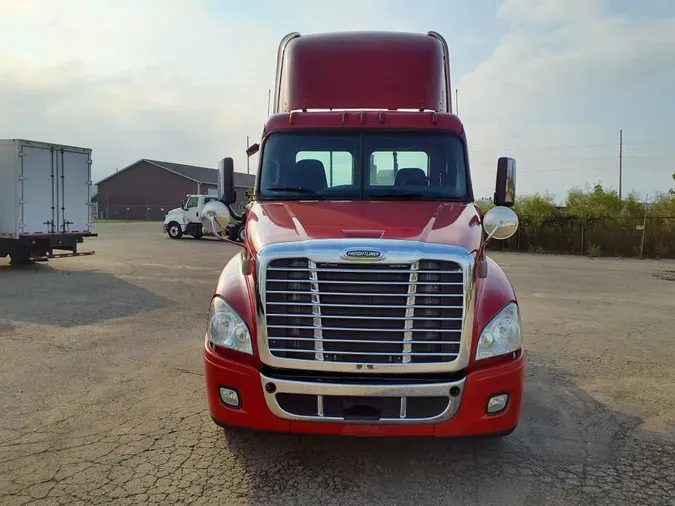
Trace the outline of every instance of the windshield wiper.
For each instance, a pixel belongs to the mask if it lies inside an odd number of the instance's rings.
[[[267,188],[266,191],[282,192],[295,192],[309,194],[315,196],[319,200],[325,200],[324,197],[315,191],[307,188],[297,187],[274,187],[272,188]]]
[[[414,200],[428,200],[430,201],[437,200],[437,197],[423,194],[419,193],[405,192],[398,192],[400,193],[382,194],[376,194],[369,197],[375,199],[391,199]]]

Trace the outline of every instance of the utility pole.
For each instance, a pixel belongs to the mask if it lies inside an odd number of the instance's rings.
[[[620,130],[619,163],[619,189],[618,193],[619,195],[619,199],[622,200],[622,163],[623,159],[622,152],[623,145],[622,138],[622,130]]]
[[[458,94],[458,90],[457,87],[455,91],[456,113],[454,114],[459,115],[459,107]]]
[[[247,174],[250,174],[250,158],[247,153]],[[249,136],[247,136],[246,139],[246,147],[247,151],[250,145],[249,142]]]
[[[645,198],[644,215],[642,229],[642,234],[640,250],[640,258],[643,258],[644,248],[645,231],[646,227],[646,223],[648,204],[648,194],[646,194]]]

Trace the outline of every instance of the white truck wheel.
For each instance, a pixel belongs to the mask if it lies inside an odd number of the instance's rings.
[[[170,238],[175,239],[179,239],[182,237],[183,233],[180,225],[176,222],[171,222],[167,227],[167,231]]]

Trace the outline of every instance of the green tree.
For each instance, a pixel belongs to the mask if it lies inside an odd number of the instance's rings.
[[[487,212],[487,211],[492,208],[496,206],[492,200],[493,199],[486,198],[482,198],[484,199],[479,199],[475,201],[475,203],[481,210],[483,214]]]
[[[545,191],[544,195],[538,192],[531,195],[527,195],[516,199],[514,206],[514,210],[519,216],[540,219],[548,217],[556,213],[556,205],[554,200],[554,196]]]
[[[634,219],[641,219],[644,215],[644,196],[640,196],[635,192],[631,192],[626,198],[623,202],[623,208],[621,214],[621,216]]]
[[[254,189],[250,188],[246,190],[247,200],[247,204],[251,202],[252,202],[253,198],[253,190]]]
[[[671,190],[667,193],[663,193],[657,194],[653,201],[653,203],[649,214],[654,217],[671,218],[675,218],[675,193],[670,193],[674,190]]]
[[[596,184],[591,191],[585,191],[577,187],[570,189],[566,198],[567,214],[576,217],[594,217],[615,218],[621,215],[624,205],[615,190],[604,190],[601,184]]]
[[[675,187],[670,189],[669,190],[669,194],[675,197]],[[672,173],[672,178],[675,183],[675,172],[673,175]]]

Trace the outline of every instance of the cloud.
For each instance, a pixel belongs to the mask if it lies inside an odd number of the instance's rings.
[[[480,150],[495,147],[535,147],[607,144],[606,149],[572,149],[565,151],[542,149],[535,153],[512,152],[517,158],[535,160],[521,164],[520,191],[533,192],[545,185],[562,199],[572,180],[581,182],[599,177],[613,184],[612,164],[618,167],[617,154],[618,129],[634,127],[630,134],[636,136],[635,105],[640,104],[639,116],[659,117],[659,110],[647,110],[657,97],[652,94],[668,83],[675,85],[675,14],[664,18],[632,17],[608,12],[607,2],[596,0],[553,1],[505,0],[498,11],[510,27],[491,56],[462,78],[459,84],[462,116],[475,149],[474,166],[479,172],[490,173],[494,164]],[[494,177],[478,176],[477,186],[484,192],[488,192]]]
[[[266,112],[266,91],[273,74],[277,40],[249,21],[233,18],[213,19],[200,1],[192,0],[160,0],[101,2],[85,0],[67,0],[55,10],[53,2],[39,1],[0,3],[0,47],[11,48],[6,54],[0,54],[0,114],[6,120],[0,130],[0,137],[22,137],[93,147],[95,181],[143,156],[215,167],[218,157],[237,154],[240,170],[245,162],[243,155],[246,135],[259,136]],[[243,51],[239,41],[256,41]]]
[[[259,138],[267,112],[267,90],[273,85],[277,46],[281,37],[291,29],[265,24],[256,16],[247,16],[243,9],[227,6],[216,14],[201,0],[61,0],[57,6],[50,0],[0,1],[0,49],[0,84],[0,113],[5,121],[0,127],[0,138],[20,137],[93,147],[94,181],[142,157],[213,166],[221,156],[233,156],[240,172],[247,165],[244,151],[247,134],[253,143]],[[292,21],[293,29],[305,32],[341,29],[350,23],[349,7],[387,24],[389,19],[383,2],[375,1],[366,4],[350,0],[337,7],[319,7],[314,1],[302,0],[284,6],[283,15]],[[367,28],[366,20],[349,28]]]
[[[192,0],[62,0],[0,0],[0,138],[23,137],[93,147],[95,180],[142,157],[214,166],[220,156],[234,156],[237,170],[245,170],[245,136],[258,141],[267,112],[267,90],[273,85],[277,44],[288,31],[312,32],[366,29],[426,31],[435,28],[455,42],[450,53],[472,72],[452,79],[460,91],[460,115],[467,127],[478,196],[491,194],[497,156],[511,153],[519,159],[519,192],[549,188],[561,195],[567,187],[600,177],[610,180],[618,128],[625,128],[627,138],[649,138],[648,130],[673,123],[667,103],[675,86],[675,13],[653,18],[611,13],[605,0],[504,0],[495,13],[504,31],[493,50],[481,46],[481,54],[490,54],[482,61],[476,60],[458,36],[462,22],[453,8],[433,0],[426,9],[407,2],[349,0],[328,4],[307,0],[242,7],[231,2]],[[543,147],[607,143],[600,149],[556,150]],[[635,178],[635,185],[654,185],[655,178]],[[593,166],[598,170],[557,172],[557,168],[570,169]],[[472,29],[470,35],[484,39],[489,35]],[[476,12],[485,12],[485,2],[477,1]],[[519,153],[513,148],[543,148]]]
[[[499,15],[510,21],[512,25],[519,26],[526,24],[539,25],[543,23],[578,21],[583,21],[601,16],[607,8],[607,0],[571,0],[563,2],[559,0],[504,0],[498,10]]]

